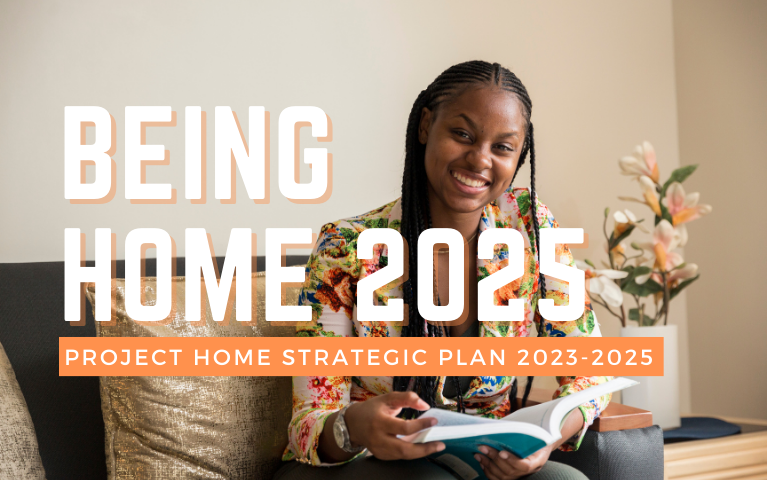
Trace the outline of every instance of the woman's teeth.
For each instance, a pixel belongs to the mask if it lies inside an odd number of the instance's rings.
[[[452,172],[452,175],[460,182],[468,186],[477,188],[484,186],[486,182],[478,180],[474,180],[464,176],[456,172]]]

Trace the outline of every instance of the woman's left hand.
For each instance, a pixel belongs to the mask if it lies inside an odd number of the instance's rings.
[[[526,458],[522,459],[507,451],[499,451],[493,448],[483,445],[477,447],[485,455],[475,454],[475,457],[481,464],[485,474],[490,480],[510,480],[517,479],[538,472],[545,464],[549,457],[552,447],[550,446],[541,449]]]

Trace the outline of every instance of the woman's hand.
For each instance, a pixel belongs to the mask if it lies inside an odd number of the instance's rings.
[[[552,447],[546,447],[539,450],[526,458],[522,459],[507,451],[499,451],[493,448],[483,445],[478,448],[484,455],[476,454],[475,457],[480,463],[487,477],[491,480],[510,480],[517,479],[538,472],[545,464],[549,457]]]
[[[383,460],[414,459],[424,457],[439,451],[444,450],[445,446],[443,442],[433,442],[421,444],[415,444],[398,439],[396,435],[409,435],[437,424],[437,420],[432,418],[425,418],[410,420],[404,420],[396,417],[402,409],[407,407],[422,411],[429,409],[429,405],[418,397],[415,392],[395,392],[378,396],[362,402],[352,404],[347,410],[344,418],[347,426],[352,444],[366,446],[375,457]]]
[[[568,416],[564,422],[561,431],[561,439],[552,445],[543,448],[523,460],[507,451],[500,451],[484,445],[477,447],[484,455],[476,454],[475,457],[481,464],[485,473],[490,480],[511,480],[535,473],[543,467],[548,459],[552,450],[556,449],[567,440],[573,437],[581,431],[584,421],[583,416],[578,409],[574,409]]]

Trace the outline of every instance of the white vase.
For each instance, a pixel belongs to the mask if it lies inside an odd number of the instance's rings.
[[[664,376],[628,377],[638,381],[640,384],[622,391],[622,400],[623,404],[643,409],[652,412],[654,423],[665,429],[681,427],[680,408],[679,369],[677,328],[674,324],[666,326],[640,327],[622,327],[620,333],[621,337],[662,337],[664,341]]]

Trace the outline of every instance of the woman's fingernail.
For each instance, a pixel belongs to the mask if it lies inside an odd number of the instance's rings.
[[[475,460],[478,460],[476,461],[481,462],[481,456],[479,454],[475,454],[474,456]]]
[[[436,418],[432,418],[430,424],[431,422],[431,426],[434,426],[438,424],[438,420]]]
[[[509,458],[509,454],[505,451],[503,451],[499,454],[502,459],[507,459]]]
[[[447,446],[443,443],[442,443],[437,446],[437,451],[443,451],[446,447]]]
[[[488,452],[488,448],[484,446],[480,446],[478,449],[484,454],[487,455],[489,451]]]

